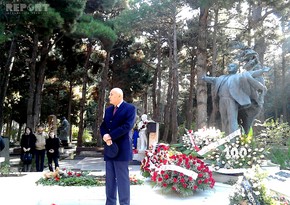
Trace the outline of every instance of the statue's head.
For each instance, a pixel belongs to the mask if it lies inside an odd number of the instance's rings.
[[[234,63],[230,63],[228,66],[228,70],[229,74],[233,74],[237,73],[238,69],[238,64]]]
[[[249,48],[243,51],[242,59],[242,62],[247,62],[255,58],[258,58],[258,53],[252,49]]]
[[[147,115],[145,114],[144,113],[141,117],[142,122],[143,121],[147,121]]]

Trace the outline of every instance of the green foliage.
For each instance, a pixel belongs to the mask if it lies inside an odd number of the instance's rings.
[[[3,176],[8,176],[10,173],[10,164],[6,162],[2,163],[1,162],[0,169],[0,175]]]
[[[290,135],[290,127],[288,123],[289,122],[284,122],[278,118],[278,119],[275,120],[270,118],[271,119],[267,119],[264,123],[260,124],[259,125],[263,127],[263,128],[258,136],[259,138],[259,140],[263,141],[267,146],[271,146],[280,145],[285,146],[288,141],[289,143]]]
[[[94,19],[90,16],[89,15],[85,15],[80,18],[80,19],[77,25],[77,27],[73,34],[73,35],[77,37],[93,39],[97,39],[101,41],[105,49],[106,50],[110,50],[116,41],[117,40],[117,36],[111,27],[109,26],[104,22]]]
[[[279,119],[273,120],[275,119],[268,119],[262,124],[259,125],[263,127],[263,128],[258,136],[258,140],[262,143],[263,143],[265,147],[268,147],[269,151],[267,155],[268,158],[274,163],[279,164],[282,169],[290,167],[290,127],[288,123],[283,121]]]
[[[92,135],[88,129],[84,129],[83,136],[83,142],[90,142],[92,139]],[[77,140],[79,129],[77,126],[73,125],[72,126],[72,138],[73,140]]]
[[[290,148],[288,144],[288,148],[283,149],[278,147],[274,147],[270,149],[270,151],[267,156],[273,163],[278,164],[279,164],[281,169],[285,169],[290,168]]]
[[[101,176],[96,176],[92,175],[91,176],[89,172],[84,172],[64,171],[59,171],[60,174],[54,177],[46,178],[41,178],[35,182],[37,185],[52,186],[56,185],[59,186],[104,186],[105,184],[105,175]],[[132,175],[134,176],[130,176],[130,184],[133,185],[140,185],[145,184],[143,180],[136,177],[136,175]]]

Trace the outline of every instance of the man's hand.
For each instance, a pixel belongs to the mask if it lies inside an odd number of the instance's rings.
[[[108,134],[106,134],[103,136],[103,140],[107,143],[108,146],[108,142],[106,141],[112,141],[111,138],[112,137]]]
[[[106,143],[108,146],[112,145],[113,141],[112,143],[112,140],[107,140]]]

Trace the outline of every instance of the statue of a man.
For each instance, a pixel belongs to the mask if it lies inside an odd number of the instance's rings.
[[[228,134],[232,133],[238,129],[239,129],[239,119],[238,121],[239,110],[250,107],[253,103],[251,97],[253,95],[266,90],[266,87],[260,82],[255,79],[255,77],[261,76],[263,73],[268,71],[268,69],[262,69],[254,71],[249,72],[237,73],[238,69],[238,65],[233,63],[228,65],[228,74],[217,77],[211,77],[205,76],[201,79],[209,83],[214,84],[214,97],[218,97],[219,106],[219,110],[221,117],[222,131]],[[249,130],[249,128],[244,127],[244,130]]]

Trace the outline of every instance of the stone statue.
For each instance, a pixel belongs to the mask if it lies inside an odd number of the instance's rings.
[[[206,76],[202,77],[203,80],[214,85],[214,94],[213,98],[218,98],[219,107],[219,111],[221,116],[221,122],[222,126],[221,130],[228,135],[239,129],[239,124],[246,126],[240,122],[239,115],[241,110],[246,109],[252,106],[254,96],[266,91],[266,87],[260,82],[256,78],[262,75],[263,73],[268,71],[268,68],[259,69],[254,71],[248,71],[241,73],[237,73],[238,69],[238,65],[233,63],[228,65],[228,74],[217,77],[210,77]],[[249,130],[249,127],[243,127],[247,134]],[[250,124],[245,124],[248,126]]]
[[[137,147],[138,151],[144,151],[146,150],[148,145],[147,134],[147,127],[148,121],[146,113],[145,115],[144,113],[141,117],[141,121],[139,122],[137,126],[139,133],[139,138],[137,142]]]
[[[267,90],[263,90],[260,92],[253,90],[251,91],[251,95],[250,97],[252,102],[250,106],[246,108],[242,109],[239,110],[239,117],[238,117],[241,123],[242,127],[244,127],[245,133],[248,133],[250,128],[252,125],[255,119],[263,108],[264,101],[264,97],[266,93]],[[260,62],[258,53],[253,50],[249,48],[245,48],[240,58],[240,62],[244,62],[245,63],[243,67],[243,69],[250,72],[250,73],[254,72],[258,70],[263,70],[267,72],[271,69],[270,68],[263,66]],[[263,76],[261,75],[257,75],[259,76],[254,76],[255,80],[256,80],[265,86],[265,82]]]

